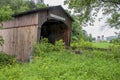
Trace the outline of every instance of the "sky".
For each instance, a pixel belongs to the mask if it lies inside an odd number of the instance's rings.
[[[94,26],[87,26],[87,27],[83,27],[84,30],[86,30],[88,34],[92,34],[93,37],[101,36],[104,35],[105,37],[108,37],[108,36],[114,36],[115,35],[115,32],[118,32],[118,30],[116,30],[107,26],[104,26],[104,23],[105,23],[105,19],[102,20],[102,21],[97,21],[97,20],[95,21]],[[45,4],[49,4],[49,6],[63,5],[62,6],[64,9],[67,9],[67,6],[64,5],[64,0],[44,0]],[[100,14],[100,15],[102,15]],[[120,30],[119,31],[120,31]]]
[[[45,3],[50,5],[51,6],[62,5],[62,8],[63,6],[66,10],[67,8],[68,7],[64,5],[64,0],[44,0]]]

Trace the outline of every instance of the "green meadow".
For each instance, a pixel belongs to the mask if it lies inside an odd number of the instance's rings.
[[[100,48],[108,48],[113,45],[113,44],[106,42],[94,42],[91,44],[95,47]]]
[[[34,51],[35,52],[32,60],[30,61],[32,62],[22,63],[15,63],[11,65],[10,64],[2,66],[1,65],[0,72],[0,80],[119,80],[120,78],[120,58],[119,51],[106,51],[88,50],[83,50],[83,54],[76,54],[70,49],[71,50],[66,50],[59,42],[58,45],[55,46],[48,43],[39,43],[35,46]]]

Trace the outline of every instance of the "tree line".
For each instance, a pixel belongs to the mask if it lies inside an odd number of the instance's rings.
[[[25,11],[37,8],[45,7],[46,6],[43,1],[44,0],[0,0],[0,22],[3,21],[5,21],[12,18],[11,15],[14,14]]]

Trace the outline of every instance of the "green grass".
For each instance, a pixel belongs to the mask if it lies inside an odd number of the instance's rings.
[[[119,80],[120,78],[120,61],[117,61],[110,56],[108,56],[106,52],[100,51],[84,51],[84,54],[78,55],[79,54],[74,54],[68,51],[52,51],[54,52],[44,53],[47,54],[43,57],[34,57],[34,59],[29,63],[20,64],[16,64],[11,66],[7,66],[0,69],[0,80]]]
[[[43,40],[43,42],[41,42],[34,47],[34,54],[36,54],[30,63],[25,63],[19,64],[17,63],[12,65],[8,65],[3,67],[0,67],[0,80],[120,80],[120,56],[119,51],[120,53],[120,47],[114,46],[116,47],[112,47],[111,51],[101,51],[91,50],[83,51],[83,54],[75,54],[69,50],[70,51],[66,51],[62,45],[63,45],[62,41],[58,41],[56,45],[52,45],[48,43],[47,44],[47,40]],[[89,43],[85,44],[83,45],[89,45],[87,44]]]
[[[113,45],[113,44],[106,42],[97,42],[95,43],[96,42],[92,43],[93,47],[100,48],[110,48],[108,47]]]
[[[107,49],[111,46],[113,46],[113,44],[108,42],[87,42],[83,40],[81,40],[78,42],[71,43],[71,46],[74,47],[87,48],[103,48]]]

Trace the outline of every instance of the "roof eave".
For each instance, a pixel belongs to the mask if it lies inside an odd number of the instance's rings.
[[[18,17],[29,14],[36,13],[40,11],[48,10],[55,7],[60,7],[67,16],[73,21],[75,20],[65,11],[61,5],[57,5],[59,6],[53,6],[42,8],[35,9],[28,11],[15,14],[14,14],[11,16],[15,18]]]

